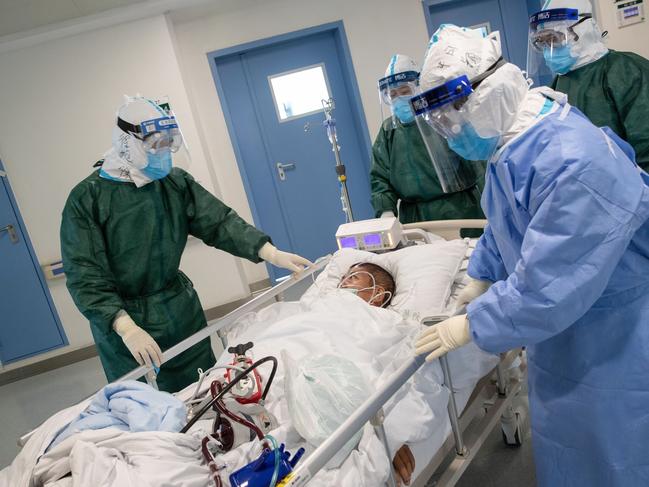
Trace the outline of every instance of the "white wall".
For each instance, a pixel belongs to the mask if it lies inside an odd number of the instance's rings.
[[[168,95],[181,122],[192,153],[191,173],[210,190],[219,195],[208,165],[177,62],[171,34],[164,16],[152,18],[65,38],[28,48],[0,54],[0,105],[3,115],[0,119],[0,152],[39,261],[45,263],[60,260],[59,229],[61,212],[70,189],[92,171],[91,166],[109,146],[116,108],[122,103],[122,94],[141,93],[152,98]],[[205,308],[232,301],[249,294],[238,259],[205,246],[199,240],[191,240],[182,262],[183,270],[193,279]],[[63,279],[49,282],[50,290],[70,343],[69,347],[52,352],[49,356],[93,343],[88,324],[71,301]],[[24,365],[28,360],[11,366]]]
[[[621,51],[627,51],[634,52],[649,59],[649,5],[645,0],[645,14],[648,19],[643,22],[627,26],[622,28],[617,28],[617,11],[616,6],[612,0],[597,0],[597,9],[598,21],[603,30],[608,31],[607,44],[610,48]]]
[[[317,0],[284,0],[260,2],[242,2],[239,8],[232,7],[225,12],[202,16],[197,20],[176,20],[174,23],[183,70],[192,98],[197,108],[198,121],[207,135],[206,147],[213,161],[217,179],[221,184],[224,200],[251,222],[252,217],[206,55],[210,51],[343,19],[372,141],[378,130],[381,118],[377,99],[376,86],[378,78],[382,77],[390,57],[395,53],[407,54],[418,60],[422,58],[428,38],[421,0],[353,0],[331,0],[324,2]],[[264,266],[243,262],[250,283],[267,276]]]

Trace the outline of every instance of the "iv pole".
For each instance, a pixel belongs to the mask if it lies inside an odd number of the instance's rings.
[[[331,116],[336,104],[332,97],[327,100],[322,100],[325,117],[323,124],[326,127],[329,140],[332,145],[332,150],[335,156],[336,162],[335,170],[341,186],[341,197],[342,209],[346,216],[347,222],[353,222],[354,220],[347,185],[347,181],[345,165],[341,161],[336,130],[336,120]]]

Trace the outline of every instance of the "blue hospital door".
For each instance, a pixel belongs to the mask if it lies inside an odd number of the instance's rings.
[[[368,134],[364,131],[352,98],[353,94],[334,31],[330,30],[259,46],[238,54],[215,59],[215,77],[239,164],[257,226],[270,235],[277,247],[298,253],[312,260],[336,250],[335,235],[337,227],[345,221],[340,198],[340,188],[335,171],[335,157],[323,126],[324,114],[320,99],[329,94],[335,101],[334,117],[336,121],[342,159],[347,169],[349,191],[355,220],[371,218],[373,214],[370,201]],[[270,269],[273,278],[287,274],[284,270]]]
[[[527,9],[539,10],[532,6],[535,2],[531,0],[526,1],[518,0],[425,0],[425,7],[430,35],[443,23],[450,23],[465,27],[486,28],[488,32],[499,31],[501,35],[502,51],[505,59],[517,65],[522,69],[526,69],[528,24],[528,19],[531,14]]]
[[[7,177],[0,174],[0,360],[4,363],[15,361],[65,345],[67,341],[60,325],[39,266],[34,257],[31,246],[23,229],[17,210],[13,203]]]

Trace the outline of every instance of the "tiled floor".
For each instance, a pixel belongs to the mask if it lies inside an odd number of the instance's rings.
[[[518,448],[506,447],[503,443],[500,428],[496,427],[484,444],[476,458],[456,485],[458,487],[532,487],[536,486],[535,470],[532,453],[531,434],[528,428],[523,439],[523,445]]]

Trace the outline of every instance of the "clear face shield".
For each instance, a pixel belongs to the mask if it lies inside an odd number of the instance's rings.
[[[492,125],[488,119],[480,120],[471,111],[470,98],[480,83],[504,64],[504,60],[501,59],[483,74],[471,81],[464,75],[433,88],[411,99],[411,103],[416,115],[417,125],[432,161],[443,191],[449,193],[461,191],[475,184],[475,171],[466,161],[487,161],[495,154],[502,136]]]
[[[378,83],[379,97],[382,120],[391,119],[393,128],[397,127],[399,123],[404,124],[408,124],[414,122],[415,117],[409,102],[410,98],[418,93],[417,81],[419,74],[415,71],[408,71],[382,78]]]
[[[574,28],[583,22],[592,18],[592,14],[579,14],[577,9],[551,9],[541,11],[531,16],[529,22],[527,70],[528,75],[537,85],[546,85],[550,83],[555,75],[568,73],[578,60],[577,56],[572,53],[572,48],[580,38]]]

